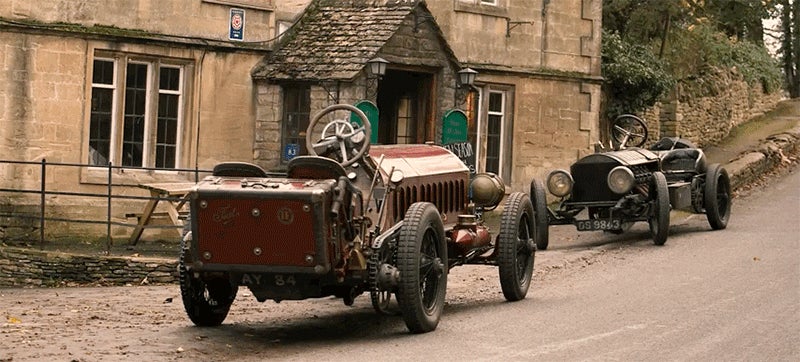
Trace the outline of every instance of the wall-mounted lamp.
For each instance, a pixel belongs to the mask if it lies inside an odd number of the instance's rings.
[[[377,83],[386,73],[386,69],[389,62],[381,57],[376,57],[367,61],[368,74],[366,78],[365,93],[365,98],[371,100],[377,93]]]
[[[470,68],[464,68],[457,72],[458,74],[458,83],[456,89],[454,102],[457,107],[464,104],[466,100],[467,95],[473,87],[474,82],[478,73],[478,72]]]
[[[389,63],[388,61],[379,57],[377,57],[372,59],[367,62],[371,75],[380,78],[384,76],[386,72],[386,68]]]
[[[470,68],[465,68],[457,72],[458,73],[460,85],[469,87],[469,86],[473,85],[478,72]]]

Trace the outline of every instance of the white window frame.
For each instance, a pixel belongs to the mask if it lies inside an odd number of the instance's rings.
[[[159,63],[159,68],[165,68],[178,69],[179,73],[179,79],[178,90],[164,90],[160,89],[160,83],[157,90],[158,95],[163,94],[178,95],[179,99],[177,112],[176,133],[175,168],[181,168],[181,157],[184,147],[181,141],[181,132],[184,128],[184,101],[186,96],[185,91],[185,66],[166,63]],[[156,111],[154,124],[157,124],[158,119],[158,115]],[[153,142],[157,144],[157,139],[153,137]],[[152,154],[154,157],[156,152],[155,147]],[[169,169],[157,170],[160,171],[165,171]]]
[[[186,72],[187,62],[172,61],[164,58],[146,57],[121,53],[102,52],[93,58],[90,64],[94,64],[94,60],[112,62],[114,71],[112,85],[91,82],[90,94],[94,88],[112,89],[112,97],[109,158],[113,165],[120,166],[122,162],[123,137],[125,117],[125,100],[123,96],[126,86],[127,68],[129,64],[142,64],[147,65],[145,107],[145,121],[143,141],[142,168],[155,168],[156,136],[158,118],[157,103],[160,94],[171,94],[179,96],[177,114],[175,148],[175,164],[173,168],[160,168],[153,171],[159,172],[174,173],[183,166],[182,153],[184,149],[183,140],[185,120],[186,116],[184,112],[188,96],[185,92],[186,88]],[[159,72],[161,68],[179,69],[179,79],[178,90],[161,90],[160,85]],[[91,112],[88,112],[87,126],[91,129]],[[89,72],[89,77],[93,80],[94,68],[92,65]],[[103,168],[107,165],[91,165],[92,168]],[[88,137],[87,144],[83,147],[88,151]],[[134,170],[140,166],[129,166]]]
[[[506,111],[507,92],[500,90],[489,90],[486,100],[487,108],[486,116],[484,118],[484,124],[479,127],[479,129],[486,129],[488,134],[488,122],[489,116],[500,116],[500,126],[498,164],[498,170],[497,174],[501,176],[504,174],[505,146],[507,116]],[[489,103],[492,94],[501,94],[501,110],[498,112],[489,110]]]
[[[112,84],[96,83],[93,82],[94,66],[90,75],[92,82],[89,99],[91,99],[91,94],[95,88],[111,89],[112,93],[111,118],[112,118],[110,132],[109,160],[115,160],[117,152],[115,147],[113,147],[114,142],[114,135],[118,134],[118,122],[114,121],[115,115],[119,114],[119,98],[118,85],[119,63],[115,58],[109,57],[95,57],[92,62],[99,61],[112,62],[114,75],[112,78]],[[91,127],[91,111],[90,109],[89,116],[88,126]],[[96,167],[100,167],[103,165],[92,165]]]

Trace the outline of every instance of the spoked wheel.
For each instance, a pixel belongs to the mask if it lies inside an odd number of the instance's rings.
[[[714,163],[709,166],[706,174],[704,190],[704,206],[709,225],[715,230],[725,229],[730,218],[731,206],[731,192],[729,176],[726,170],[719,164]]]
[[[664,174],[660,172],[653,172],[653,180],[650,189],[650,195],[653,201],[649,217],[649,225],[653,240],[656,245],[664,245],[668,237],[670,217],[670,209],[668,185]]]
[[[645,122],[640,118],[634,115],[628,114],[617,116],[613,122],[611,132],[613,138],[620,148],[633,147],[642,147],[647,140],[648,132]]]
[[[411,205],[405,214],[404,223],[400,230],[398,241],[397,266],[400,276],[400,280],[396,294],[403,318],[409,330],[413,333],[424,333],[434,330],[437,326],[443,310],[446,290],[448,268],[447,263],[447,254],[442,220],[435,206],[427,202],[418,202]]]
[[[209,280],[194,277],[186,268],[187,250],[182,247],[179,263],[179,275],[181,295],[185,310],[191,321],[198,326],[218,326],[224,321],[236,296],[238,289],[238,285],[234,284],[227,278],[216,278]]]
[[[497,244],[498,252],[497,260],[502,290],[505,297],[508,301],[517,301],[525,298],[531,282],[536,247],[533,239],[534,221],[534,209],[530,199],[527,195],[521,192],[516,192],[511,194],[505,204],[501,217],[500,231]]]
[[[546,250],[549,243],[549,213],[547,207],[546,195],[544,186],[540,180],[532,179],[530,187],[530,196],[534,211],[534,215],[533,219],[534,223],[533,234],[537,249],[540,250]]]

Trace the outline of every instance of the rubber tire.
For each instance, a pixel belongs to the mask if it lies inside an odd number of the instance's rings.
[[[731,211],[731,201],[732,203],[730,180],[726,169],[719,164],[715,163],[710,165],[707,170],[704,189],[704,208],[709,223],[712,229],[717,230],[726,229],[729,220]]]
[[[182,240],[179,264],[179,282],[184,308],[189,318],[195,325],[203,327],[211,327],[220,325],[226,318],[238,291],[238,285],[231,283],[229,279],[218,278],[208,281],[193,277],[186,267],[187,250],[184,246],[185,241]]]
[[[443,223],[438,211],[433,204],[426,202],[418,202],[411,205],[406,212],[403,225],[398,238],[397,267],[400,275],[400,279],[396,296],[404,320],[409,330],[413,333],[424,333],[432,331],[437,327],[444,307],[448,271],[447,252]]]
[[[653,172],[653,180],[650,188],[650,192],[653,203],[651,213],[648,220],[651,233],[655,245],[663,245],[666,243],[669,231],[670,213],[669,192],[666,178],[662,172]]]
[[[549,244],[549,212],[547,207],[547,203],[545,189],[543,184],[540,180],[532,179],[530,186],[530,197],[533,205],[534,215],[533,221],[534,221],[533,233],[536,246],[538,250],[546,250]]]
[[[515,192],[508,196],[501,217],[501,225],[497,243],[498,253],[497,261],[502,291],[507,301],[518,301],[525,298],[531,282],[536,248],[533,238],[534,224],[534,209],[529,196],[521,192]]]

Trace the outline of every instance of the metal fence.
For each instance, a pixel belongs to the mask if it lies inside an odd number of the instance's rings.
[[[40,161],[24,161],[0,160],[0,165],[18,165],[39,166],[41,175],[38,189],[12,188],[0,188],[0,194],[32,194],[39,195],[38,213],[0,212],[0,217],[6,218],[31,219],[38,220],[39,236],[38,241],[40,249],[43,249],[46,241],[45,236],[46,222],[62,222],[84,224],[97,224],[106,225],[106,253],[110,253],[113,242],[111,234],[111,226],[117,226],[135,228],[138,224],[121,222],[112,220],[112,204],[118,200],[153,200],[152,196],[132,196],[124,195],[114,192],[124,188],[129,189],[134,185],[114,184],[114,170],[164,171],[163,168],[132,167],[114,166],[110,163],[105,166],[72,163],[54,162],[47,162],[45,158]],[[47,183],[48,171],[58,167],[75,168],[79,173],[84,168],[105,169],[107,176],[107,193],[93,193],[50,190],[46,188]],[[47,215],[48,207],[46,200],[48,195],[54,195],[85,198],[94,198],[106,201],[106,218],[101,220],[59,217],[52,217]],[[201,174],[210,174],[211,170],[189,169],[169,169],[169,171],[182,172],[193,175],[194,182],[198,181]],[[169,198],[161,198],[161,200],[172,200]],[[178,226],[163,226],[169,228]]]

